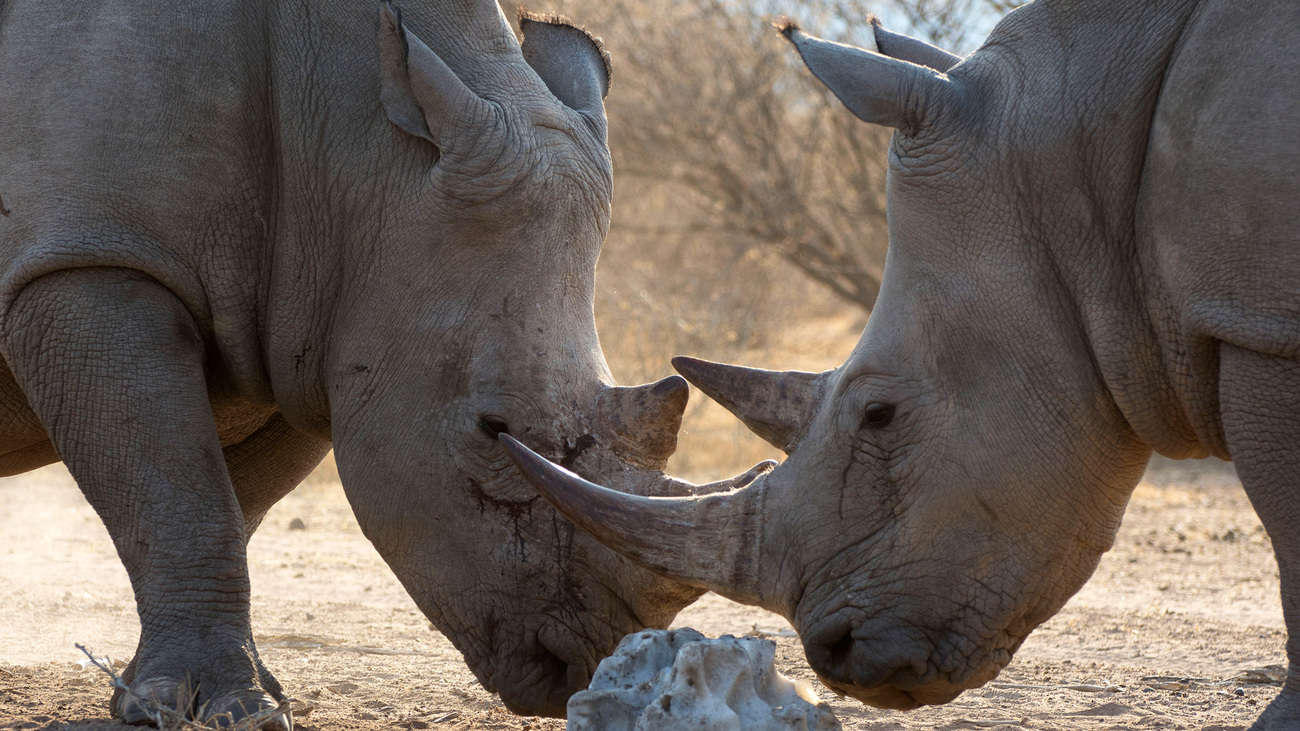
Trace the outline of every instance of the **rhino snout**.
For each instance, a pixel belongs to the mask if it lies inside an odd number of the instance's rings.
[[[965,690],[981,685],[999,672],[1010,657],[1010,653],[992,653],[988,659],[1006,658],[989,664],[981,663],[979,667],[963,658],[936,663],[936,659],[944,655],[920,628],[880,620],[857,621],[841,613],[820,621],[803,633],[805,653],[810,665],[830,689],[875,707],[898,710],[910,710],[925,705],[937,705],[949,702]]]

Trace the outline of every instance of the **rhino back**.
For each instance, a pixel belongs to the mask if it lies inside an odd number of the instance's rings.
[[[146,271],[183,298],[203,328],[249,330],[261,258],[266,255],[268,210],[274,198],[272,140],[269,128],[265,13],[256,0],[211,0],[198,13],[187,3],[129,0],[52,3],[39,0],[7,0],[0,7],[0,197],[10,214],[0,219],[0,314],[16,291],[36,276],[67,266],[123,266]],[[239,339],[241,332],[216,334]]]
[[[1284,0],[1240,4],[1231,0],[1205,2],[1187,26],[1169,68],[1154,119],[1138,205],[1137,231],[1160,322],[1166,323],[1166,349],[1193,408],[1208,422],[1217,423],[1217,341],[1225,341],[1263,352],[1294,355],[1300,347],[1300,213],[1300,147],[1295,146],[1295,120],[1300,119],[1300,57],[1294,53],[1294,39],[1300,32],[1300,5]]]

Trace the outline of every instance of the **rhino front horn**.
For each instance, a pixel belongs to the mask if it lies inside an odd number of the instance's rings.
[[[793,371],[772,371],[717,363],[683,356],[672,359],[673,366],[689,381],[736,416],[755,434],[788,454],[796,447],[820,402],[824,385],[831,371],[820,373]]]
[[[651,470],[662,470],[677,447],[677,440],[689,395],[688,383],[679,376],[671,376],[654,383],[635,387],[610,387],[602,390],[597,404],[598,428],[610,437],[619,456],[635,466]]]
[[[611,549],[658,574],[686,584],[714,591],[741,603],[758,604],[759,598],[757,559],[761,537],[761,506],[765,481],[760,478],[737,490],[684,497],[646,497],[619,492],[600,486],[546,460],[506,433],[498,436],[520,472],[544,499],[580,528]]]

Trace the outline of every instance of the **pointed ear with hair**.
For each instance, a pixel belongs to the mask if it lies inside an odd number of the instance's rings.
[[[824,40],[806,34],[793,21],[785,21],[778,29],[796,48],[809,70],[839,98],[856,116],[867,122],[895,128],[909,136],[932,126],[944,111],[959,104],[958,85],[944,74],[930,68],[887,56],[875,51]]]
[[[605,119],[603,100],[609,90],[611,78],[610,58],[601,41],[561,16],[534,14],[520,7],[519,22],[523,35],[522,50],[524,58],[555,97],[569,108]]]
[[[400,10],[388,2],[380,2],[380,18],[377,44],[381,70],[381,100],[389,121],[410,134],[427,139],[444,151],[451,143],[455,136],[482,123],[488,104],[467,87],[435,52],[403,26]]]
[[[921,40],[885,29],[878,18],[872,16],[870,20],[877,49],[880,54],[930,68],[942,73],[946,73],[964,58]]]

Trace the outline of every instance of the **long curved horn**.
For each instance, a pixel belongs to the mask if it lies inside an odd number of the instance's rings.
[[[832,372],[814,373],[795,371],[773,371],[723,364],[682,356],[672,358],[672,365],[689,381],[736,416],[755,434],[788,454],[796,447],[820,402],[825,384]]]
[[[499,437],[516,466],[542,497],[583,530],[608,547],[656,573],[691,585],[711,590],[745,604],[759,603],[758,564],[763,488],[761,479],[734,491],[687,497],[645,497],[609,490],[548,461],[504,432]]]

